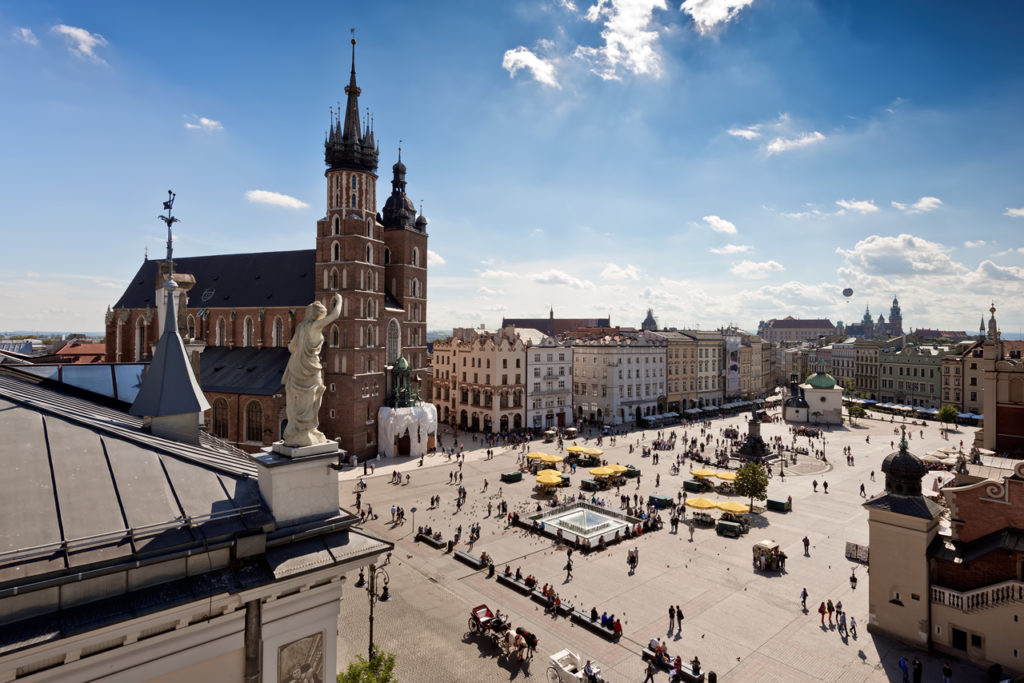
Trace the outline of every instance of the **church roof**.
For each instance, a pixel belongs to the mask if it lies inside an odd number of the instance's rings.
[[[502,327],[513,326],[517,328],[530,328],[535,329],[549,336],[555,336],[587,328],[610,328],[610,318],[557,318],[549,317],[547,318],[530,318],[522,319],[502,318]]]
[[[774,319],[770,321],[768,326],[772,329],[817,329],[821,328],[830,329],[834,328],[833,323],[827,319],[796,319],[789,317],[783,319]]]
[[[189,308],[304,307],[315,299],[315,249],[304,250],[231,254],[174,258],[175,271],[193,275],[197,282],[189,293]],[[156,306],[156,282],[159,260],[145,260],[114,308],[143,308]]]
[[[932,520],[941,513],[943,508],[931,498],[920,496],[908,496],[883,493],[867,501],[863,506],[892,512],[903,515]]]
[[[837,382],[833,376],[824,372],[818,372],[807,377],[806,384],[807,384],[816,389],[834,389],[837,383]]]

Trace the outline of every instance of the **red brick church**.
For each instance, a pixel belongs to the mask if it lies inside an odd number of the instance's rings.
[[[390,366],[402,355],[409,361],[413,377],[429,378],[426,340],[427,222],[406,194],[406,168],[400,157],[393,167],[392,192],[378,213],[376,191],[379,150],[372,129],[360,121],[353,40],[353,60],[344,115],[333,116],[325,142],[326,216],[317,222],[314,249],[174,258],[174,275],[187,302],[178,324],[198,370],[199,383],[212,406],[205,419],[209,432],[251,450],[280,439],[285,425],[284,395],[281,378],[288,356],[287,345],[308,304],[317,299],[329,307],[335,291],[343,297],[342,316],[326,330],[322,359],[327,390],[320,413],[320,429],[330,438],[339,438],[342,448],[362,459],[377,456],[377,410],[386,403]],[[109,362],[135,362],[149,360],[159,336],[158,293],[168,274],[166,262],[147,259],[106,318],[106,354]],[[421,389],[429,397],[428,382]]]

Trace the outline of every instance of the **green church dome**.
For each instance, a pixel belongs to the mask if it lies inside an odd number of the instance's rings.
[[[822,372],[817,372],[807,378],[806,383],[812,387],[818,389],[834,389],[837,383],[836,379],[828,373]]]

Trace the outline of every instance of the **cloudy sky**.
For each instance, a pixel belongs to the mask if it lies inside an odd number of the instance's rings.
[[[1007,333],[1024,326],[1024,51],[1020,50],[1021,2],[740,0],[561,0],[274,3],[97,3],[0,0],[0,150],[0,217],[0,329],[101,330],[104,315],[148,252],[162,255],[164,236],[157,215],[168,187],[178,192],[176,255],[312,248],[316,221],[324,212],[322,141],[331,106],[343,99],[349,66],[349,28],[358,29],[357,76],[381,146],[380,197],[389,192],[390,168],[401,140],[411,196],[430,219],[429,327],[435,329],[546,314],[549,304],[562,316],[610,315],[614,324],[637,325],[651,306],[663,326],[756,326],[761,319],[794,315],[856,321],[868,305],[877,317],[899,295],[906,325],[974,330],[993,299]]]

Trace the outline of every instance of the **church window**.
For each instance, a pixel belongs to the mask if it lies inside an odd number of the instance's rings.
[[[373,338],[373,329],[371,326],[367,326],[366,331],[366,339],[367,341],[366,346],[370,347],[374,347]]]
[[[341,260],[341,253],[340,244],[334,241],[331,246],[331,260],[336,262]]]
[[[414,267],[419,265],[419,252],[418,248],[413,248],[412,253],[411,263]]]
[[[243,335],[243,346],[250,347],[254,345],[254,324],[252,319],[248,317],[244,320]]]
[[[332,226],[332,235],[340,235],[340,216],[335,215],[333,219]],[[334,260],[338,260],[336,257]]]
[[[214,436],[221,438],[228,438],[228,404],[226,400],[222,398],[214,399],[212,410],[212,432]]]
[[[330,275],[330,290],[337,290],[339,287],[339,280],[338,273],[336,269],[332,269]]]
[[[351,177],[351,187],[352,191],[357,189],[357,179],[354,173]]]
[[[384,263],[385,265],[390,264],[391,260],[391,256],[390,249],[386,248],[385,247],[384,254]]]
[[[367,221],[366,237],[373,238],[373,231],[374,223],[373,218]]]
[[[360,282],[359,289],[361,290],[365,290],[365,271],[360,271]]]
[[[188,315],[187,319],[186,334],[188,338],[195,338],[196,334],[196,326],[195,319],[192,315]]]
[[[135,354],[136,360],[142,360],[145,356],[146,338],[146,328],[144,318],[140,317],[137,321],[136,327]]]
[[[280,317],[275,317],[272,330],[272,343],[274,347],[279,347],[283,346],[284,333],[283,328],[283,322]]]
[[[216,326],[215,343],[216,346],[226,346],[226,323],[224,318],[219,318]]]
[[[399,323],[393,319],[388,322],[386,341],[386,362],[390,365],[394,364],[401,355],[401,336]]]
[[[350,207],[352,208],[356,208],[356,197],[353,193],[350,197]]]
[[[245,431],[246,437],[246,441],[257,442],[262,442],[262,405],[257,401],[250,401],[246,407],[245,415],[246,419],[246,427]]]
[[[366,262],[371,263],[373,262],[373,250],[372,245],[366,245]]]
[[[337,326],[332,326],[330,334],[330,346],[336,348],[339,346],[339,330]]]

